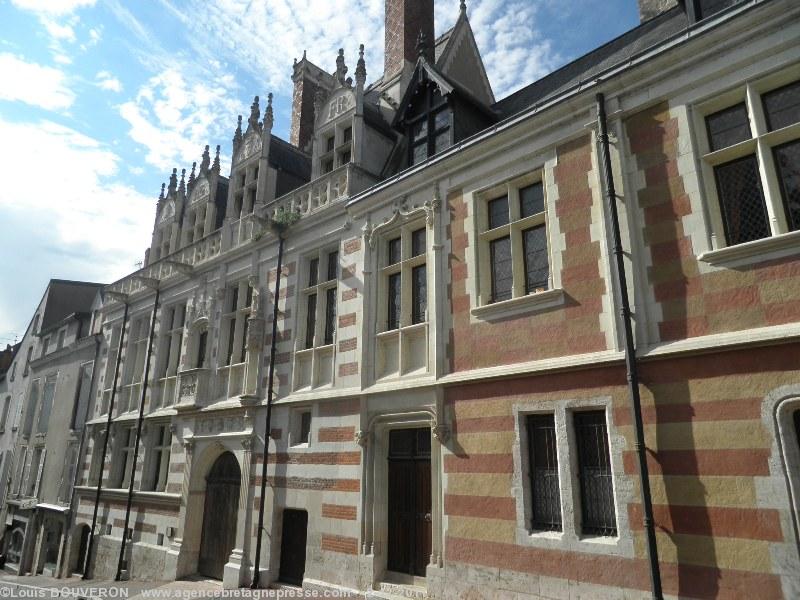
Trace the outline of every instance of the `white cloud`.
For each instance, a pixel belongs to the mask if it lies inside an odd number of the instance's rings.
[[[55,40],[70,42],[75,42],[75,33],[71,24],[67,23],[60,23],[55,20],[48,18],[42,19],[42,24],[50,36]]]
[[[36,223],[36,229],[47,233],[48,241],[58,252],[77,260],[85,271],[83,278],[108,281],[118,278],[131,270],[134,262],[141,259],[148,244],[155,202],[116,180],[120,159],[100,142],[69,128],[47,121],[24,123],[11,123],[0,118],[0,138],[7,141],[0,146],[0,161],[8,171],[16,174],[0,190],[0,210],[7,214],[22,212],[27,223]],[[48,175],[42,176],[45,167]]]
[[[233,116],[241,107],[238,101],[228,93],[237,86],[231,74],[221,74],[208,80],[192,79],[177,70],[168,69],[150,79],[138,92],[136,98],[120,105],[120,114],[130,125],[129,136],[147,149],[145,161],[165,171],[173,166],[184,165],[198,159],[204,145],[229,137],[234,126]]]
[[[79,8],[93,6],[97,0],[10,0],[17,8],[43,15],[54,17],[62,16],[70,14]]]
[[[0,100],[20,101],[33,106],[37,106],[53,111],[69,108],[75,100],[75,94],[67,87],[64,73],[57,69],[28,62],[10,53],[0,53],[0,80],[3,84],[0,88]]]
[[[326,0],[275,0],[268,2],[253,2],[249,0],[221,0],[211,3],[201,0],[189,0],[188,6],[175,7],[170,0],[161,0],[162,5],[189,31],[188,41],[194,54],[209,60],[220,57],[246,71],[264,86],[279,93],[290,85],[291,63],[307,49],[309,59],[326,70],[334,71],[337,48],[344,47],[351,75],[354,70],[358,43],[365,43],[369,80],[379,77],[383,69],[384,22],[384,0],[355,0],[344,11],[337,3]],[[558,64],[559,58],[536,24],[539,7],[551,0],[472,0],[468,3],[470,20],[476,35],[495,94],[499,98],[549,72]],[[458,15],[458,2],[436,2],[436,28],[437,36],[453,25]]]
[[[117,78],[107,71],[101,71],[96,74],[96,84],[102,89],[119,93],[123,88],[121,81]]]

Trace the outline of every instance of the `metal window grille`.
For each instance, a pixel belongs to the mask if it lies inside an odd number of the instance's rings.
[[[316,319],[316,314],[317,294],[312,294],[308,296],[307,304],[306,325],[306,331],[305,348],[311,348],[314,346],[314,342]]]
[[[547,248],[546,230],[544,224],[522,232],[523,244],[526,294],[547,288],[549,276],[549,262]]]
[[[714,172],[723,215],[723,221],[726,238],[729,245],[733,245],[764,238],[771,235],[764,196],[759,175],[756,155],[750,155],[715,167]]]
[[[524,187],[519,190],[520,202],[520,217],[524,218],[544,212],[544,193],[542,183],[540,182]]]
[[[488,228],[490,230],[503,225],[507,225],[510,221],[509,212],[508,199],[507,195],[490,201],[487,204],[488,216]]]
[[[318,258],[314,258],[309,261],[308,287],[316,285],[318,281],[319,260]]]
[[[426,265],[416,266],[412,271],[412,324],[423,323],[426,319],[427,295]]]
[[[560,496],[554,415],[531,415],[527,417],[527,428],[528,432],[531,496],[531,529],[541,531],[562,531],[562,519],[560,501]]]
[[[339,263],[337,250],[329,253],[327,258],[328,262],[327,267],[327,281],[337,279],[338,275],[338,267]]]
[[[613,482],[608,443],[608,438],[604,411],[578,412],[573,416],[578,450],[578,459],[581,497],[582,531],[585,535],[615,536],[617,532],[613,490]]]
[[[401,239],[399,237],[388,241],[388,264],[391,265],[400,262],[401,258]]]
[[[505,237],[490,241],[491,279],[491,284],[492,302],[496,302],[510,299],[512,296],[513,274],[510,237]]]
[[[400,321],[401,299],[401,273],[396,273],[389,276],[388,281],[388,309],[387,330],[398,329]]]
[[[706,117],[710,149],[714,151],[731,146],[751,138],[749,119],[745,102],[714,113]]]
[[[774,148],[773,153],[784,205],[786,212],[789,229],[793,231],[800,230],[800,141],[794,141]]]
[[[326,314],[324,338],[324,345],[332,344],[336,327],[336,296],[337,288],[331,288],[326,291]]]
[[[764,110],[766,117],[768,128],[771,131],[785,127],[795,123],[800,122],[800,80],[764,94],[763,99]]]
[[[424,227],[411,232],[411,248],[412,250],[411,255],[414,257],[425,254],[426,246],[426,231]]]

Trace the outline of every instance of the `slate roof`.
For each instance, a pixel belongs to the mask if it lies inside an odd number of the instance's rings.
[[[41,323],[40,332],[45,332],[53,325],[59,323],[68,316],[77,313],[90,313],[96,295],[100,289],[104,287],[103,284],[86,282],[51,279],[49,286],[49,291]]]
[[[271,142],[269,154],[269,164],[274,167],[309,181],[311,174],[311,157],[289,143],[274,135],[271,135]]]

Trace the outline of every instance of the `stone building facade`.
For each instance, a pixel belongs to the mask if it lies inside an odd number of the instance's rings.
[[[800,397],[800,195],[797,177],[800,142],[800,8],[788,0],[641,2],[642,25],[510,96],[497,101],[488,82],[463,1],[453,28],[435,41],[408,32],[433,22],[432,4],[386,0],[386,73],[369,86],[363,47],[351,79],[343,51],[327,71],[304,58],[295,64],[291,145],[272,134],[272,105],[255,100],[246,123],[238,119],[229,174],[205,152],[199,169],[172,177],[159,199],[152,244],[144,268],[108,286],[101,311],[102,339],[75,501],[74,539],[95,523],[93,551],[87,562],[93,576],[169,579],[204,573],[232,587],[249,584],[258,560],[261,584],[283,581],[310,589],[344,589],[368,598],[645,597],[651,595],[640,483],[626,375],[619,281],[598,128],[599,92],[609,116],[611,178],[615,184],[634,331],[660,573],[666,595],[701,598],[792,598],[800,594],[798,520]],[[275,375],[269,431],[265,420],[271,370]],[[264,440],[268,441],[266,496],[261,498]],[[262,500],[265,527],[257,529]]]
[[[101,284],[53,279],[49,284],[33,316],[13,361],[7,399],[5,426],[13,435],[7,457],[3,510],[3,551],[8,569],[19,574],[46,574],[57,577],[70,569],[65,559],[70,549],[66,546],[72,521],[73,486],[82,449],[83,427],[93,385],[92,376],[99,338],[93,330],[95,312],[101,305]]]

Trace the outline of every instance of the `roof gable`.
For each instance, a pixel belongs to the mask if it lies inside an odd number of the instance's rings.
[[[436,61],[436,67],[449,79],[458,83],[466,89],[478,100],[486,105],[494,105],[495,99],[473,32],[465,11],[462,11],[452,31],[449,35],[445,46]]]

